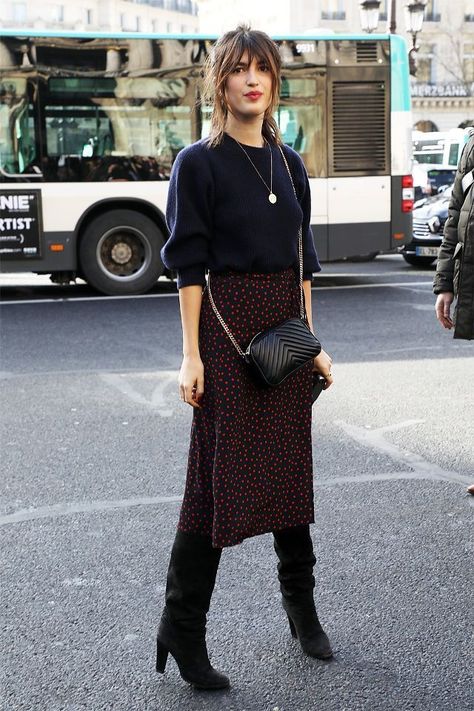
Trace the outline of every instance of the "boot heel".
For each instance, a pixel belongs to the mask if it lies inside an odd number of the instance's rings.
[[[168,655],[168,649],[161,643],[159,639],[157,639],[156,664],[156,671],[160,673],[164,673],[167,661]]]
[[[293,638],[297,638],[297,634],[295,626],[293,622],[293,621],[289,615],[287,615],[290,629],[291,634]]]

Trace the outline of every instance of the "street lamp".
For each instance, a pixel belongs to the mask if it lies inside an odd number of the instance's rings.
[[[425,8],[428,0],[408,0],[405,4],[405,14],[406,30],[412,37],[412,46],[409,52],[409,71],[412,76],[416,76],[417,64],[416,57],[419,47],[416,43],[417,34],[421,31],[423,23]],[[377,29],[381,0],[362,0],[359,2],[360,12],[360,19],[362,30],[369,33],[373,32]],[[390,0],[390,14],[389,31],[392,35],[396,33],[396,0]]]
[[[410,0],[405,5],[405,16],[406,30],[412,37],[412,47],[409,52],[409,66],[411,76],[416,76],[417,66],[416,55],[420,47],[416,43],[417,34],[421,31],[423,23],[426,0]]]
[[[411,0],[405,4],[405,19],[407,32],[415,35],[421,31],[423,23],[425,7],[427,3],[426,0]]]
[[[360,21],[362,30],[368,33],[372,33],[377,29],[379,18],[379,11],[381,0],[361,0],[359,4],[360,6]]]

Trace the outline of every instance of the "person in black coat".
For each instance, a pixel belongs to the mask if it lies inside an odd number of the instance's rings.
[[[448,218],[445,224],[442,243],[439,251],[433,289],[437,297],[435,309],[437,318],[443,327],[453,331],[454,338],[470,340],[474,339],[474,167],[474,128],[470,128],[470,137],[464,148],[459,163],[448,209]],[[456,299],[456,303],[453,318],[451,314],[451,306]],[[474,485],[470,485],[467,491],[474,496]]]
[[[471,129],[471,135],[461,155],[448,208],[448,218],[445,224],[442,243],[439,251],[433,289],[437,297],[435,309],[437,317],[443,327],[447,329],[454,329],[454,338],[472,340],[474,336],[474,216],[473,212],[474,196],[474,129]],[[451,315],[451,305],[456,298],[456,304],[453,319]]]
[[[281,61],[277,45],[265,34],[242,26],[226,34],[214,45],[208,67],[208,85],[214,93],[210,136],[183,149],[173,163],[166,215],[171,234],[161,253],[166,267],[177,271],[183,338],[183,360],[179,376],[180,399],[194,408],[185,491],[168,571],[164,608],[157,635],[156,671],[164,672],[168,655],[174,656],[184,680],[201,689],[227,688],[230,679],[210,665],[206,644],[206,620],[222,550],[255,535],[273,532],[283,604],[291,631],[308,655],[326,660],[332,656],[330,643],[320,624],[313,599],[315,557],[308,525],[314,521],[311,427],[313,371],[318,371],[326,379],[326,388],[332,384],[331,359],[324,350],[276,387],[266,389],[253,381],[235,343],[245,348],[254,334],[301,312],[299,233],[301,225],[304,305],[311,330],[311,275],[320,269],[311,231],[310,185],[301,156],[282,142],[273,113],[279,99]],[[213,309],[217,306],[236,343]]]

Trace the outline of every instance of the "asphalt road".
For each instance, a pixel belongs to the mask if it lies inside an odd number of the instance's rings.
[[[455,340],[434,319],[431,270],[416,271],[394,255],[369,263],[328,265],[315,282],[312,311],[321,341],[334,358],[335,385],[315,404],[313,420],[316,520],[312,530],[316,553],[316,606],[336,652],[332,662],[306,658],[290,635],[280,603],[271,535],[258,536],[224,552],[210,614],[208,639],[213,663],[231,676],[231,690],[209,694],[194,691],[181,680],[171,659],[163,677],[153,670],[154,637],[162,603],[166,571],[183,489],[192,411],[178,399],[176,383],[182,345],[175,287],[163,281],[147,297],[122,299],[96,297],[86,285],[50,286],[45,278],[18,275],[1,277],[2,488],[0,510],[3,568],[2,602],[3,656],[1,667],[2,709],[9,711],[385,711],[466,711],[474,709],[472,674],[473,499],[464,490],[474,479],[474,344]]]

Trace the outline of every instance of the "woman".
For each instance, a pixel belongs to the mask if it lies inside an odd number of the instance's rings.
[[[329,641],[318,620],[313,599],[315,559],[308,524],[314,521],[311,431],[312,370],[322,372],[328,388],[332,383],[331,359],[324,351],[275,388],[263,389],[250,378],[247,367],[213,309],[211,299],[238,343],[245,346],[256,332],[299,314],[299,286],[298,229],[303,224],[303,288],[308,321],[311,326],[311,274],[320,269],[310,228],[310,191],[306,172],[298,154],[282,144],[273,113],[279,98],[281,61],[277,47],[266,34],[241,26],[219,39],[208,64],[207,87],[213,87],[213,108],[210,136],[182,150],[175,161],[170,182],[167,216],[171,236],[161,252],[165,265],[177,271],[183,338],[183,360],[179,376],[180,398],[194,408],[185,492],[167,577],[166,602],[157,637],[157,670],[163,673],[169,652],[176,659],[182,678],[199,688],[227,688],[229,679],[210,665],[205,640],[206,619],[222,549],[261,533],[273,532],[283,604],[292,632],[308,655],[325,659],[333,656]]]

